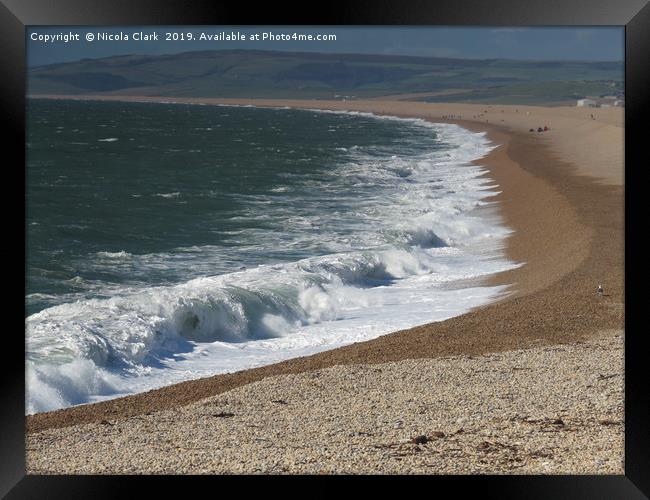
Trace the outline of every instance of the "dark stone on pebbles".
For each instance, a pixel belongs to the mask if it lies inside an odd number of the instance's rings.
[[[222,418],[229,418],[234,416],[234,413],[226,412],[220,412],[212,415],[213,417]]]

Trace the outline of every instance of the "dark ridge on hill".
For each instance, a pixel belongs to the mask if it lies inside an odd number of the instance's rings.
[[[470,96],[474,99],[486,93],[493,102],[508,101],[510,88],[516,86],[518,100],[549,104],[587,95],[623,92],[623,66],[622,62],[522,61],[500,59],[462,59],[390,55],[344,54],[245,50],[208,50],[162,55],[123,55],[33,67],[28,72],[28,94],[70,94],[152,95],[193,97],[322,98],[355,98],[446,91],[445,100],[464,100]],[[448,93],[449,89],[459,90],[458,95]]]

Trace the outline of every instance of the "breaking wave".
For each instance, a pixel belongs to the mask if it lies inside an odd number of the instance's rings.
[[[376,230],[364,235],[354,251],[336,251],[335,241],[327,254],[275,265],[264,265],[214,276],[206,275],[176,285],[149,287],[112,287],[110,298],[81,299],[49,307],[27,318],[27,413],[39,412],[145,390],[165,384],[222,371],[231,371],[371,338],[395,329],[454,316],[495,298],[502,289],[474,286],[462,293],[444,286],[460,280],[473,279],[515,266],[501,255],[502,240],[509,232],[490,210],[492,204],[487,198],[497,192],[481,167],[470,164],[492,148],[484,134],[471,133],[455,125],[436,125],[421,120],[374,117],[432,129],[448,148],[425,154],[397,154],[381,159],[360,147],[342,151],[346,156],[334,173],[354,187],[377,186],[377,198],[350,199],[351,212],[341,216],[341,234],[354,238],[355,224],[372,225]],[[99,261],[147,263],[145,258],[124,252],[97,252]],[[318,227],[322,218],[287,217],[294,228]],[[179,192],[155,194],[167,198],[178,197]],[[283,194],[291,188],[283,186],[270,191]],[[366,113],[332,112],[340,114],[374,116]]]

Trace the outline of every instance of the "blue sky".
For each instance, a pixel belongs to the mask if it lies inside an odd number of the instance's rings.
[[[125,54],[163,54],[198,50],[245,49],[405,55],[480,59],[497,58],[532,60],[563,60],[622,61],[624,57],[624,27],[611,27],[394,27],[259,27],[179,26],[175,27],[155,26],[93,27],[57,26],[53,27],[28,27],[27,32],[27,58],[30,66]],[[165,41],[163,35],[166,31],[199,33],[238,32],[244,34],[271,32],[275,33],[336,34],[336,41],[223,41]],[[49,43],[31,40],[32,34],[65,34],[70,32],[79,34],[79,41]],[[129,41],[102,41],[86,42],[85,35],[90,32],[127,33]],[[132,41],[130,34],[141,31],[148,33],[155,31],[161,36],[159,41]]]

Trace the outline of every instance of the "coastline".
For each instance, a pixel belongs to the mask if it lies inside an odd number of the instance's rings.
[[[27,468],[30,474],[469,474],[624,474],[623,361],[623,336],[609,335],[582,343],[483,355],[410,360],[372,365],[343,365],[292,375],[270,377],[188,405],[134,417],[50,430],[26,436]]]
[[[611,166],[610,153],[615,154],[619,145],[614,144],[598,163],[593,161],[593,150],[603,134],[602,130],[589,139],[590,129],[578,128],[573,137],[583,150],[592,141],[591,153],[573,153],[572,164],[558,160],[565,140],[558,124],[563,119],[569,128],[584,117],[570,116],[562,108],[548,135],[528,134],[520,123],[523,117],[539,116],[534,123],[552,116],[531,107],[460,105],[431,105],[410,102],[358,101],[347,102],[210,100],[207,104],[246,104],[356,110],[456,123],[470,130],[487,132],[492,141],[502,145],[479,161],[502,190],[496,198],[504,223],[515,231],[506,241],[506,254],[511,260],[527,263],[522,267],[494,275],[489,281],[495,284],[510,284],[515,292],[501,300],[455,318],[386,335],[373,340],[250,370],[185,382],[141,394],[27,417],[27,431],[33,435],[42,431],[171,410],[269,377],[294,375],[341,365],[371,365],[413,359],[471,356],[587,340],[592,337],[621,333],[623,322],[623,186],[617,181],[622,173],[622,155],[617,166]],[[485,114],[478,119],[450,120],[439,118],[451,114],[477,116],[490,107],[488,122],[482,122]],[[131,100],[152,100],[196,103],[201,100],[138,97]],[[601,127],[611,136],[615,137],[614,118]],[[594,290],[600,282],[606,289],[605,297],[598,296]],[[587,128],[599,125],[587,121]],[[129,100],[123,96],[115,96],[117,100]],[[585,176],[586,171],[600,179]],[[607,162],[612,172],[607,175]]]

